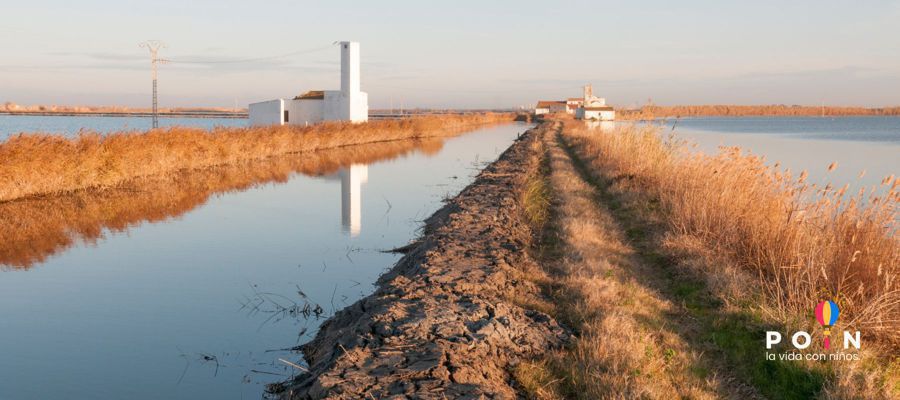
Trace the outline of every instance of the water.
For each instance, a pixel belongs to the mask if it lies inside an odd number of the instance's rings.
[[[809,117],[741,117],[737,118],[687,118],[676,121],[670,120],[665,123],[665,128],[668,133],[674,125],[676,136],[697,144],[699,150],[709,153],[717,152],[719,146],[738,146],[751,152],[765,157],[770,165],[777,163],[798,175],[803,170],[809,171],[809,182],[821,185],[829,183],[838,188],[848,184],[852,194],[860,188],[878,185],[885,176],[900,174],[900,117],[845,117],[831,118]],[[830,172],[826,169],[834,161],[838,166],[836,170]]]
[[[15,134],[25,132],[38,132],[60,134],[68,136],[73,136],[83,129],[103,133],[119,131],[142,131],[150,129],[152,125],[152,117],[112,117],[90,116],[34,116],[0,115],[0,143]],[[159,127],[176,126],[187,126],[205,128],[211,128],[217,126],[247,126],[248,120],[236,118],[174,118],[164,117],[159,119]]]
[[[489,128],[444,141],[399,142],[360,146],[139,183],[119,191],[7,203],[1,206],[0,271],[0,399],[47,398],[51,397],[109,399],[260,398],[265,384],[286,379],[295,371],[277,358],[299,362],[299,354],[281,350],[309,341],[324,318],[372,291],[374,280],[400,257],[379,251],[403,245],[416,236],[422,220],[439,207],[442,199],[461,190],[483,164],[496,158],[527,125],[519,124]]]

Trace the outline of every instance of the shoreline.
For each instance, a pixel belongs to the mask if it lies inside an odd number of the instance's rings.
[[[138,133],[124,131],[102,134],[93,133],[71,138],[59,135],[35,133],[14,136],[0,143],[0,156],[6,163],[0,165],[0,202],[35,196],[70,192],[82,189],[99,189],[113,187],[132,179],[262,159],[270,157],[345,146],[398,140],[445,136],[468,129],[497,123],[514,122],[514,114],[472,114],[453,116],[438,116],[396,120],[382,120],[359,124],[329,122],[307,126],[216,127],[211,130],[183,127],[153,129]]]
[[[269,391],[283,398],[381,398],[390,396],[433,397],[485,397],[515,398],[517,392],[509,369],[518,362],[563,346],[570,335],[547,314],[520,306],[525,298],[540,301],[540,289],[527,278],[529,272],[540,268],[528,254],[534,234],[524,218],[520,202],[530,177],[537,173],[541,153],[535,150],[550,124],[544,124],[528,131],[495,161],[480,172],[476,180],[425,221],[424,234],[394,266],[380,278],[375,292],[338,312],[324,323],[313,340],[301,347],[308,364],[308,371],[290,381],[269,385]]]

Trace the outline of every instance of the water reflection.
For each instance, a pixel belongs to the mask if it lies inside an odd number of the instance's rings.
[[[585,123],[588,128],[593,129],[597,129],[603,132],[609,132],[613,130],[616,126],[615,121],[604,121],[590,120],[586,120]]]
[[[352,164],[350,167],[342,169],[340,173],[341,181],[341,200],[342,210],[341,215],[344,232],[349,233],[352,238],[358,236],[361,230],[361,185],[368,182],[368,166],[364,164]]]
[[[269,183],[285,182],[295,173],[311,176],[340,175],[341,184],[342,226],[352,236],[358,235],[361,229],[361,185],[367,181],[369,163],[391,159],[417,152],[432,156],[443,148],[443,139],[418,140],[385,142],[316,152],[206,170],[177,173],[164,178],[138,180],[116,189],[77,192],[67,196],[51,196],[0,203],[0,265],[22,269],[44,262],[50,257],[80,243],[95,244],[108,232],[122,232],[145,223],[163,221],[178,217],[204,204],[212,197]]]

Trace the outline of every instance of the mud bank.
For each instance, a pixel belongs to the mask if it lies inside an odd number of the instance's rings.
[[[540,297],[539,290],[523,278],[523,272],[537,267],[527,253],[533,235],[521,214],[520,197],[527,180],[538,169],[540,138],[551,124],[544,124],[527,132],[493,163],[482,171],[473,183],[427,220],[423,236],[391,270],[379,279],[375,293],[342,310],[324,323],[315,339],[302,348],[311,370],[291,381],[270,386],[270,390],[285,399],[325,398],[515,398],[516,392],[508,371],[519,360],[537,356],[564,343],[569,336],[553,319],[543,313],[524,309],[515,304],[532,297]]]

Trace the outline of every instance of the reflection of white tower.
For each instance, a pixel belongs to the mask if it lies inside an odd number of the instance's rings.
[[[361,229],[361,184],[368,182],[368,167],[364,164],[353,164],[348,168],[340,170],[341,184],[342,226],[344,230],[354,237],[360,233]]]

